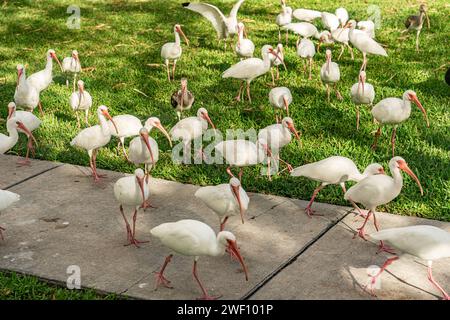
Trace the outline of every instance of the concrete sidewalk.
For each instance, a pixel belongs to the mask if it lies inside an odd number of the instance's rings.
[[[0,214],[0,225],[6,228],[5,241],[0,242],[0,269],[17,271],[64,283],[68,279],[67,267],[74,265],[80,267],[82,286],[144,299],[194,299],[200,295],[199,289],[192,279],[192,258],[175,255],[166,271],[175,289],[160,288],[154,291],[154,272],[160,268],[169,251],[148,233],[151,228],[161,223],[187,218],[197,219],[207,223],[217,230],[219,224],[216,215],[193,196],[197,186],[156,179],[152,179],[151,200],[155,207],[139,213],[137,235],[140,240],[150,240],[139,248],[122,246],[126,241],[122,218],[113,194],[113,184],[123,173],[102,171],[109,176],[97,185],[87,176],[88,168],[43,161],[33,161],[31,167],[16,168],[17,157],[0,155],[0,189],[7,189],[21,195],[21,201]],[[367,268],[372,265],[381,265],[388,255],[376,255],[377,245],[358,239],[352,239],[355,227],[361,225],[361,219],[354,216],[347,207],[316,203],[314,208],[324,216],[309,219],[302,210],[308,202],[282,197],[250,193],[250,206],[245,224],[241,224],[239,219],[232,219],[226,227],[236,235],[250,273],[250,280],[246,282],[238,264],[225,255],[219,258],[203,257],[199,260],[199,275],[211,295],[222,295],[224,299],[374,299],[361,289],[368,282]],[[439,295],[427,280],[425,262],[405,257],[391,265],[381,279],[381,289],[377,291],[380,299],[436,299]],[[418,224],[431,224],[450,230],[450,224],[423,219],[384,214],[379,214],[382,228]],[[448,290],[450,286],[450,258],[434,263],[434,278]]]

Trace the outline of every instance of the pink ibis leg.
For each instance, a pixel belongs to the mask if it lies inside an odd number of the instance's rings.
[[[126,218],[122,205],[120,205],[120,211],[124,220],[126,228],[127,235],[127,239],[128,243],[131,243],[132,237],[131,228],[129,223],[127,219]]]
[[[351,203],[354,208],[358,211],[358,215],[365,218],[367,217],[367,214],[364,214],[360,207],[351,199],[348,199]]]
[[[229,217],[227,215],[224,220],[221,222],[220,227],[220,231],[223,231],[226,223]]]
[[[337,99],[340,101],[344,100],[343,99],[343,98],[341,94],[337,88],[337,83],[334,84],[334,88],[336,95]]]
[[[396,260],[400,258],[396,256],[386,260],[382,267],[381,267],[379,271],[375,276],[371,276],[371,280],[369,284],[364,287],[364,291],[368,292],[367,291],[367,287],[369,286],[370,293],[372,296],[376,296],[374,293],[373,288],[374,284],[375,284],[377,279],[386,268]]]
[[[244,83],[245,82],[241,82],[241,83],[240,87],[238,91],[238,95],[235,98],[236,101],[240,102],[241,100],[241,93],[243,89]]]
[[[169,81],[171,81],[170,75],[169,60],[167,59],[166,58],[165,63],[167,71],[167,76]]]
[[[315,214],[313,209],[311,208],[315,198],[320,191],[322,189],[326,186],[322,184],[314,190],[312,197],[309,202],[306,208],[305,207],[305,212],[310,218],[314,215],[321,216],[321,214]]]
[[[3,233],[1,232],[5,231],[5,228],[4,228],[0,226],[0,238],[3,242],[4,238]]]
[[[352,47],[347,43],[348,44],[346,44],[350,52],[351,56],[351,60],[354,60],[354,56]]]
[[[397,126],[396,128],[395,124],[392,132],[391,140],[392,150],[392,155],[394,158],[395,154],[395,148],[396,136],[396,132]]]
[[[172,75],[172,79],[175,80],[175,73],[177,60],[175,59],[173,63]]]
[[[44,114],[41,101],[39,99],[38,105],[41,116],[44,116]]]
[[[215,300],[221,297],[222,296],[216,296],[216,297],[208,295],[208,294],[206,290],[202,284],[198,277],[197,270],[197,262],[198,261],[194,260],[193,271],[193,275],[195,279],[200,287],[203,295],[201,295],[203,296],[197,299],[202,300]]]
[[[166,257],[165,261],[160,271],[159,272],[155,272],[155,276],[156,280],[155,290],[161,285],[162,285],[167,288],[172,288],[174,287],[170,286],[170,282],[166,277],[165,279],[164,273],[165,269],[171,260],[173,256],[171,253],[170,255]]]
[[[139,244],[146,243],[149,241],[141,241],[137,240],[135,236],[136,232],[136,228],[137,214],[138,210],[136,208],[133,215],[133,223],[131,237],[131,242],[127,245],[131,245],[132,244],[139,248]]]
[[[378,129],[375,134],[374,141],[371,147],[372,150],[375,150],[377,147],[378,140],[381,135],[381,126],[379,126]]]
[[[93,171],[94,181],[97,182],[101,179],[99,178],[104,178],[108,175],[104,174],[98,174],[96,164],[96,159],[98,150],[96,148],[94,151],[93,149],[92,161],[92,165]]]
[[[355,238],[357,235],[363,239],[367,241],[367,239],[365,235],[365,227],[367,223],[367,222],[372,214],[372,210],[369,210],[364,221],[363,225],[359,228],[357,228],[358,232],[353,238]]]
[[[360,118],[360,114],[359,105],[357,105],[356,108],[356,129],[359,130]]]
[[[26,156],[24,160],[21,160],[17,161],[17,164],[20,166],[27,166],[31,165],[30,158],[29,160],[29,156],[30,150],[34,156],[34,153],[35,155],[34,148],[32,139],[29,135],[28,139]]]
[[[384,251],[385,252],[395,255],[397,254],[394,251],[394,249],[384,244],[384,241],[380,240],[379,249],[378,248],[377,254]],[[379,231],[379,225],[376,218],[376,214],[374,211],[373,215],[374,221],[374,225],[376,230]]]
[[[345,48],[343,44],[341,46],[341,50],[339,55],[337,59],[337,60],[341,60],[340,59],[343,53]]]
[[[246,90],[247,92],[248,100],[250,104],[252,103],[250,93],[250,82],[247,82],[247,90]]]
[[[432,261],[428,261],[428,278],[431,283],[443,294],[443,300],[450,300],[450,297],[446,292],[434,279],[432,273]]]
[[[330,88],[328,84],[326,84],[327,99],[328,103],[330,102]]]

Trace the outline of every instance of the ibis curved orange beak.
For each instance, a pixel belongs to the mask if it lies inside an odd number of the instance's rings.
[[[214,130],[216,129],[208,114],[204,113],[205,114],[202,114],[203,119],[207,120],[208,122]]]
[[[9,120],[12,116],[14,112],[14,108],[8,108],[8,113],[7,120]]]
[[[25,132],[27,136],[31,137],[32,139],[35,143],[37,146],[37,142],[31,131],[20,121],[17,121],[16,123],[17,127],[24,131]]]
[[[428,127],[430,126],[426,111],[419,100],[418,100],[417,96],[411,96],[411,100],[416,104],[423,114],[427,124],[427,128]]]
[[[227,239],[229,249],[232,251],[232,252],[237,258],[243,268],[245,274],[245,278],[247,282],[248,280],[248,272],[247,268],[239,251],[236,241],[228,240]]]
[[[180,27],[177,27],[177,31],[180,35],[181,34],[185,41],[188,47],[189,45],[189,41],[188,39]]]
[[[107,110],[105,110],[102,112],[104,116],[105,116],[110,120],[113,125],[115,129],[117,134],[119,134],[117,126],[115,122]]]
[[[240,197],[239,186],[231,186],[231,189],[237,200],[239,205],[241,218],[242,224],[244,224],[244,212],[241,199]]]
[[[398,164],[400,169],[405,172],[415,180],[418,185],[420,189],[421,194],[423,197],[423,189],[420,182],[418,178],[408,166],[406,162],[402,161],[399,161]]]
[[[287,68],[283,59],[281,59],[281,58],[273,49],[269,49],[269,53],[273,54],[276,58],[280,60],[285,69],[286,71],[287,69]]]
[[[62,72],[63,70],[61,63],[57,57],[55,53],[51,52],[53,53],[50,53],[51,57],[56,60],[58,64],[60,67],[60,68]]]
[[[155,124],[156,129],[157,128],[165,135],[169,142],[171,148],[172,146],[172,141],[170,136],[164,127],[159,123],[157,124]]]
[[[152,164],[155,165],[154,157],[153,154],[150,143],[149,139],[149,135],[148,132],[144,132],[140,134],[142,139],[146,145],[147,148],[150,154],[151,160],[152,160]]]
[[[23,69],[18,69],[17,72],[17,80],[16,87],[18,87],[20,79],[20,77],[21,77],[23,73]]]
[[[294,134],[297,140],[300,140],[300,136],[297,131],[295,127],[292,123],[289,123],[288,126],[289,130]]]
[[[283,100],[285,107],[287,115],[288,117],[289,115],[289,103],[287,98],[284,94],[283,99]]]
[[[136,177],[136,179],[138,183],[139,187],[141,191],[143,202],[141,206],[144,207],[144,204],[146,200],[145,198],[144,187],[144,178],[142,178]]]

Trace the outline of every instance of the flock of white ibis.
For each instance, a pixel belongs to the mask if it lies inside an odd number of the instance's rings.
[[[403,186],[402,170],[415,179],[423,195],[422,185],[404,159],[394,155],[396,127],[410,117],[412,101],[423,112],[428,126],[427,114],[414,91],[407,89],[402,98],[385,98],[372,107],[372,114],[379,127],[375,135],[374,149],[383,124],[393,125],[392,142],[393,158],[389,161],[390,176],[386,175],[383,166],[377,163],[370,164],[362,173],[350,158],[335,156],[294,168],[280,158],[280,150],[296,137],[301,148],[300,136],[290,115],[289,106],[294,98],[288,87],[275,87],[270,90],[268,102],[277,110],[276,123],[260,130],[256,141],[238,139],[222,141],[215,145],[215,152],[226,161],[229,183],[199,188],[194,195],[219,216],[220,225],[218,234],[203,222],[188,219],[161,224],[151,230],[151,234],[172,250],[180,254],[194,257],[193,275],[201,289],[203,299],[216,298],[210,296],[198,277],[197,261],[200,256],[219,256],[228,252],[241,263],[247,280],[248,270],[238,248],[235,235],[224,229],[229,218],[239,216],[243,224],[251,201],[242,185],[243,167],[267,164],[267,177],[278,171],[279,161],[285,165],[291,176],[308,178],[320,183],[304,211],[311,218],[314,214],[312,206],[319,191],[329,184],[340,185],[344,193],[344,199],[348,200],[364,220],[356,234],[366,240],[365,227],[371,216],[377,232],[369,235],[372,239],[380,241],[380,249],[395,256],[387,261],[375,278],[398,257],[392,250],[396,249],[429,261],[428,278],[448,300],[449,296],[432,277],[431,262],[437,259],[450,256],[450,233],[437,228],[428,226],[416,226],[378,231],[380,227],[376,219],[376,207],[392,202],[400,193]],[[73,91],[69,98],[69,105],[76,114],[78,127],[81,127],[78,111],[85,111],[86,126],[71,141],[71,145],[87,151],[93,178],[96,183],[102,177],[97,171],[96,161],[98,150],[108,144],[112,137],[116,137],[126,159],[138,167],[133,175],[121,178],[114,185],[114,191],[126,229],[127,245],[139,246],[142,242],[136,239],[136,222],[139,209],[151,208],[150,173],[159,160],[158,142],[150,136],[154,127],[159,130],[168,138],[171,147],[173,140],[182,140],[184,152],[183,163],[190,163],[192,141],[202,136],[209,127],[216,129],[206,108],[199,108],[196,115],[182,119],[182,113],[193,106],[195,96],[188,90],[186,77],[181,79],[181,89],[172,93],[171,102],[179,121],[168,133],[157,117],[149,117],[144,124],[136,116],[126,114],[111,116],[107,106],[101,105],[97,108],[98,125],[89,126],[88,115],[93,103],[92,96],[85,90],[83,80],[75,80],[82,71],[79,55],[76,49],[60,63],[54,50],[47,50],[45,69],[27,77],[24,65],[17,65],[17,83],[13,101],[8,106],[7,135],[0,134],[0,154],[7,152],[17,143],[20,131],[28,137],[26,160],[20,160],[21,165],[29,165],[29,153],[34,151],[32,132],[42,123],[32,112],[38,106],[43,114],[40,95],[51,84],[53,77],[53,60],[57,60],[62,72],[73,75]],[[335,42],[341,45],[340,57],[347,46],[354,60],[352,46],[363,53],[363,61],[357,82],[350,89],[352,101],[357,105],[372,105],[375,98],[374,86],[366,82],[367,54],[387,56],[385,49],[375,41],[374,22],[350,20],[346,8],[338,8],[334,13],[305,9],[292,10],[281,0],[281,13],[275,18],[279,31],[277,47],[266,45],[261,48],[262,59],[253,57],[255,45],[247,36],[244,24],[237,19],[238,11],[244,0],[238,0],[227,18],[216,6],[204,3],[184,3],[183,7],[201,14],[212,23],[220,40],[228,41],[237,34],[237,41],[234,50],[241,60],[223,72],[222,78],[233,78],[242,81],[236,99],[240,102],[246,84],[247,99],[251,103],[250,84],[254,79],[271,71],[274,84],[273,66],[277,68],[277,81],[279,77],[278,65],[286,68],[284,50],[281,40],[281,29],[286,30],[286,46],[288,46],[289,30],[298,36],[296,51],[298,56],[307,60],[305,67],[309,64],[309,80],[312,72],[313,59],[321,44],[328,47]],[[163,44],[161,52],[167,71],[168,81],[175,79],[176,62],[182,55],[181,37],[190,44],[180,25],[174,25],[175,42]],[[343,99],[337,87],[341,75],[338,63],[332,61],[332,51],[327,47],[325,62],[320,70],[320,77],[326,88],[328,102],[332,87],[338,99]],[[0,211],[20,200],[20,196],[11,192],[0,190]],[[156,285],[170,286],[170,282],[163,273],[172,258],[171,253],[156,276]],[[410,23],[422,26],[425,9],[422,5],[419,18],[409,18]],[[325,30],[321,31],[312,23],[320,19]],[[133,211],[131,224],[127,218],[126,208]],[[357,182],[346,190],[346,181]],[[127,152],[125,138],[132,138]],[[240,170],[236,178],[232,170],[235,166]],[[369,211],[363,212],[357,205],[362,205]],[[357,112],[357,128],[359,128],[359,112]],[[318,40],[317,51],[313,39]],[[293,17],[301,22],[292,22]],[[383,243],[388,241],[393,248]],[[1,239],[4,229],[0,228]],[[15,109],[24,108],[26,112]]]

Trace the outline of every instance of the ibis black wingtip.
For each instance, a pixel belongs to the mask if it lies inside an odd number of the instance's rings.
[[[181,6],[186,7],[190,5],[190,2],[186,2],[181,4],[183,5]]]

